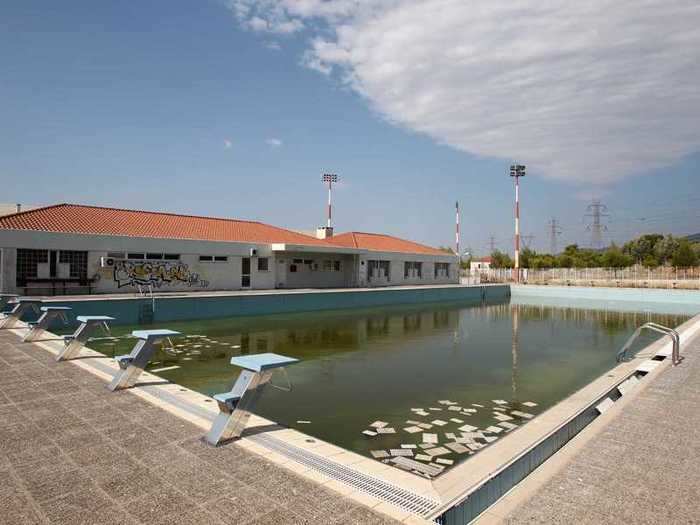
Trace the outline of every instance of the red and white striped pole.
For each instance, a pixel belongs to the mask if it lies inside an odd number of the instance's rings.
[[[519,183],[519,178],[525,176],[525,171],[526,167],[523,165],[512,165],[510,168],[510,176],[515,178],[515,251],[514,255],[515,271],[515,281],[519,283],[520,277],[520,228]]]
[[[455,243],[456,253],[461,259],[460,250],[460,220],[459,203],[460,202],[456,201],[456,234]]]
[[[327,228],[331,228],[332,214],[332,184],[338,181],[338,177],[337,174],[322,174],[322,181],[328,183],[328,191],[327,214]]]

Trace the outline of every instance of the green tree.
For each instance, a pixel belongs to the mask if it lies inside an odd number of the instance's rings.
[[[604,253],[600,258],[600,261],[604,267],[613,268],[620,268],[632,265],[634,261],[632,256],[624,254],[622,250],[613,243]]]
[[[498,250],[495,250],[491,255],[492,262],[491,266],[494,268],[511,268],[515,266],[512,260],[509,255]]]
[[[687,240],[683,240],[679,242],[678,249],[674,253],[672,257],[672,264],[676,267],[690,267],[698,265],[698,258],[691,245]]]
[[[655,253],[657,260],[660,265],[670,263],[679,246],[679,240],[674,238],[672,235],[668,235],[656,244]]]

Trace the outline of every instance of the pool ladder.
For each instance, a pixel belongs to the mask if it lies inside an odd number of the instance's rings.
[[[148,285],[148,287],[144,288],[140,285],[138,285],[138,291],[140,296],[146,300],[140,305],[139,320],[140,324],[150,324],[154,322],[155,306],[155,299],[152,285]]]
[[[617,361],[620,362],[626,358],[628,350],[644,329],[648,329],[671,337],[673,345],[672,356],[672,362],[674,366],[680,363],[681,359],[680,354],[680,341],[679,334],[674,329],[652,322],[647,322],[636,329],[636,330],[624,345],[617,355]]]

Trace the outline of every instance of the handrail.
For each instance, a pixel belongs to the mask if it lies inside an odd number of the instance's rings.
[[[153,285],[149,284],[146,290],[143,289],[142,285],[138,284],[137,287],[140,296],[151,299],[151,306],[152,312],[155,312],[155,297],[153,291]]]
[[[679,335],[676,330],[670,328],[653,322],[647,322],[636,329],[632,336],[627,341],[617,355],[617,363],[625,359],[627,352],[633,343],[645,328],[671,337],[673,345],[672,356],[672,362],[674,366],[681,362],[680,351],[680,340]]]

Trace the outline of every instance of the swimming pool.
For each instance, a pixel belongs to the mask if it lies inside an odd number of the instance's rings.
[[[693,305],[669,307],[661,303],[604,302],[578,302],[574,300],[552,304],[551,298],[518,295],[511,300],[447,302],[255,316],[210,320],[169,322],[152,325],[180,331],[185,336],[174,340],[173,348],[160,351],[148,369],[169,380],[208,395],[228,390],[239,372],[228,363],[233,355],[273,352],[299,358],[302,362],[287,369],[293,390],[268,389],[255,410],[267,418],[345,448],[381,460],[404,455],[443,470],[465,460],[615,366],[615,353],[638,325],[649,320],[676,327],[698,310]],[[89,346],[108,355],[127,353],[134,342],[125,335],[138,326],[116,326],[113,339],[94,340]],[[274,383],[284,383],[283,377],[274,377]],[[651,341],[641,339],[638,348]]]

